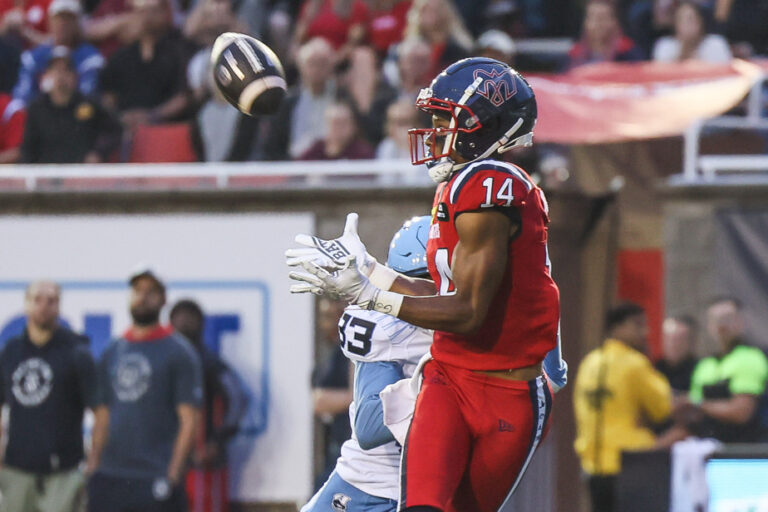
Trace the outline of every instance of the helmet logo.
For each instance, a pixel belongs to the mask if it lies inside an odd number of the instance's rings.
[[[506,101],[510,100],[517,92],[516,84],[508,70],[500,71],[493,69],[489,71],[482,69],[475,69],[473,76],[475,79],[479,76],[485,78],[478,87],[476,92],[490,101],[493,105],[498,107]]]

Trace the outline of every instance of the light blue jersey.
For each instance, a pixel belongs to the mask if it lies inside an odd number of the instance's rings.
[[[428,351],[432,341],[432,331],[416,327],[391,316],[350,306],[345,311],[339,323],[342,350],[347,357],[355,363],[354,398],[349,410],[352,436],[342,447],[335,471],[320,491],[302,508],[300,512],[395,512],[399,495],[400,447],[382,421],[383,414],[379,393],[385,386],[412,375],[421,357]]]

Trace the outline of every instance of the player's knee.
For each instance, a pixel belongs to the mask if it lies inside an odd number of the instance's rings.
[[[435,507],[429,506],[415,506],[411,507],[407,507],[400,512],[444,512],[440,509]]]

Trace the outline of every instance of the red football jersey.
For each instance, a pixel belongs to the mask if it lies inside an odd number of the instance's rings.
[[[506,271],[492,301],[486,318],[480,329],[469,336],[435,330],[432,354],[436,360],[452,365],[474,370],[499,370],[525,367],[541,362],[548,351],[555,348],[559,321],[559,290],[551,277],[547,243],[548,207],[543,193],[523,170],[516,166],[495,160],[484,160],[469,165],[439,187],[436,194],[427,249],[428,267],[440,295],[449,295],[456,292],[451,273],[451,266],[454,250],[459,241],[455,225],[456,217],[465,212],[480,212],[493,209],[511,217],[520,227],[509,241]]]

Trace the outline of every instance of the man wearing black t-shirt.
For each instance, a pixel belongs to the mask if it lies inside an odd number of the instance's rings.
[[[131,6],[141,26],[138,40],[113,54],[101,74],[100,83],[104,105],[109,109],[118,111],[124,126],[130,129],[138,125],[176,120],[189,106],[186,85],[186,66],[191,52],[188,45],[173,27],[170,0],[131,0]]]
[[[94,408],[96,396],[96,382],[94,362],[82,337],[58,324],[60,289],[54,282],[41,281],[30,284],[26,293],[27,326],[23,334],[10,340],[0,354],[0,398],[9,408],[8,440],[0,476],[1,512],[35,512],[40,511],[72,512],[82,509],[85,479],[78,467],[84,456],[82,429],[84,408]],[[91,464],[95,464],[99,453],[93,451]]]

